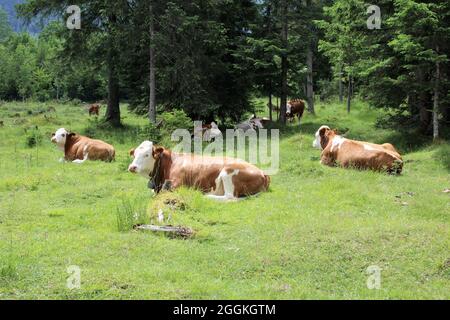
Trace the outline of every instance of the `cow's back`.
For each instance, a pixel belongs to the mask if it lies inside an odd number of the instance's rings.
[[[215,185],[215,181],[219,174],[226,164],[236,163],[235,159],[220,157],[216,157],[200,156],[188,154],[173,154],[170,172],[168,179],[171,180],[174,187],[183,186],[193,187],[206,192],[210,191]]]
[[[172,162],[170,173],[168,179],[171,180],[173,188],[181,186],[193,187],[204,192],[208,192],[215,191],[220,174],[225,171],[228,174],[237,173],[232,179],[235,189],[235,196],[238,197],[257,193],[265,190],[268,188],[270,181],[259,168],[242,160],[228,157],[216,157],[185,155],[175,155]]]
[[[401,163],[401,157],[392,151],[384,148],[383,146],[346,139],[343,143],[333,151],[337,163],[344,167],[353,167],[363,169],[388,170],[394,167],[397,163]]]
[[[83,160],[86,154],[89,160],[113,161],[115,157],[115,150],[113,146],[103,141],[89,138],[84,136],[77,135],[74,139],[66,142],[65,152],[65,156],[66,160],[72,161],[77,160]]]
[[[115,151],[113,146],[101,140],[89,139],[89,141],[87,141],[88,147],[87,151],[88,151],[90,160],[95,160],[110,161],[114,160],[115,156]]]

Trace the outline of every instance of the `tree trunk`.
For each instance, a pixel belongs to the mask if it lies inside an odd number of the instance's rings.
[[[417,101],[419,110],[420,128],[421,133],[429,133],[430,123],[430,111],[427,107],[427,103],[429,102],[430,97],[428,91],[418,89],[418,94]],[[416,75],[416,81],[419,88],[422,87],[425,82],[425,76],[423,68],[418,68]]]
[[[119,88],[118,81],[117,77],[115,73],[115,67],[112,65],[108,65],[108,101],[106,113],[106,121],[110,123],[114,126],[121,126],[120,119],[120,107]]]
[[[276,96],[276,100],[277,114],[277,121],[281,120],[280,119],[280,111],[279,98],[280,97]]]
[[[107,57],[108,79],[108,101],[105,119],[108,122],[112,125],[116,127],[121,126],[120,113],[120,96],[119,91],[120,91],[118,79],[115,64],[116,66],[116,51],[114,47],[114,40],[110,29],[110,35],[108,52]],[[116,23],[116,19],[115,15],[110,15],[110,22],[113,27]]]
[[[57,77],[56,79],[56,100],[59,101],[59,92],[60,90],[59,85],[59,81]]]
[[[273,86],[272,79],[270,79],[269,82],[269,114],[270,120],[272,123],[273,119],[273,102],[272,104],[273,98]],[[272,11],[272,7],[270,1],[267,8],[268,20],[268,34],[271,35],[272,33],[272,26],[271,21],[272,17],[271,15]]]
[[[153,11],[153,7],[150,1],[150,31],[149,29],[150,35],[150,59],[149,63],[150,67],[149,80],[149,91],[150,89],[149,98],[149,108],[148,113],[149,121],[154,124],[156,123],[156,92],[155,87],[156,83],[155,70],[155,49],[153,44],[154,36],[154,28]]]
[[[352,78],[349,74],[348,89],[347,106],[347,112],[350,113],[351,109],[351,105],[352,89]]]
[[[435,80],[434,92],[433,111],[433,140],[436,141],[439,137],[439,99],[440,77],[440,66],[438,61],[436,61]],[[436,52],[440,51],[439,50],[439,47],[437,45]]]
[[[343,92],[342,75],[342,66],[340,66],[339,69],[339,81],[338,79],[339,83],[339,102],[342,103],[343,103]]]
[[[288,39],[288,16],[287,18],[288,7],[287,0],[283,0],[282,3],[282,46],[284,50],[282,55],[281,68],[282,68],[281,73],[281,97],[280,116],[280,120],[282,124],[286,124],[287,97],[288,93],[288,81],[287,77],[288,69],[288,59],[287,55]]]
[[[269,95],[269,116],[271,123],[273,120],[273,109],[272,96],[272,92],[270,92]]]
[[[313,77],[313,51],[312,44],[313,46],[312,40],[309,46],[308,45],[307,58],[307,70],[308,68],[307,75],[307,94],[308,110],[311,114],[315,114],[314,102],[314,98]]]

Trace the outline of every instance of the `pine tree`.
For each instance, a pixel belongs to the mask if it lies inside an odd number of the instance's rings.
[[[11,26],[8,21],[8,17],[6,12],[5,12],[1,6],[0,7],[0,43],[4,42],[12,33],[12,29]]]
[[[324,8],[326,20],[319,21],[318,26],[325,32],[325,38],[319,41],[319,49],[328,57],[335,67],[340,69],[344,73],[347,84],[347,111],[350,112],[351,108],[351,102],[353,91],[354,82],[357,75],[358,62],[363,59],[364,54],[366,51],[366,39],[364,36],[364,30],[366,27],[366,17],[365,15],[366,9],[362,0],[339,0],[334,2],[332,6]]]
[[[120,81],[118,73],[118,64],[120,60],[121,44],[118,40],[120,35],[123,31],[130,9],[128,1],[114,1],[90,0],[84,1],[79,4],[82,14],[82,26],[80,30],[66,30],[65,37],[65,54],[73,58],[85,59],[88,52],[95,52],[95,58],[99,64],[106,64],[107,68],[108,86],[108,104],[106,112],[105,120],[115,126],[121,126],[119,101],[120,99]],[[60,15],[73,3],[71,1],[49,0],[41,1],[29,1],[18,6],[18,14],[30,21],[37,16],[56,16],[62,18]]]

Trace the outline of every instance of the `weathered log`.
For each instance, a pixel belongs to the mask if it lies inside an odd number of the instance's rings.
[[[162,232],[171,235],[179,236],[185,238],[189,238],[189,237],[193,236],[194,232],[193,230],[187,227],[162,226],[150,225],[138,225],[134,227],[136,230],[140,230],[156,232]]]

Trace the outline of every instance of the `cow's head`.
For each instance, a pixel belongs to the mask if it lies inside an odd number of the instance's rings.
[[[156,160],[159,156],[164,150],[164,148],[155,146],[153,144],[151,141],[144,141],[140,146],[135,149],[130,150],[130,156],[133,158],[133,162],[129,166],[128,171],[132,173],[136,173],[144,177],[148,178],[153,171]]]
[[[292,106],[291,102],[288,102],[286,106],[286,116],[289,117],[291,116]]]
[[[313,142],[313,147],[319,149],[323,150],[326,146],[328,143],[328,136],[331,131],[332,133],[332,130],[327,126],[321,126],[315,135],[315,139]]]
[[[61,128],[56,131],[56,132],[52,134],[51,142],[56,144],[58,147],[63,148],[65,146],[67,138],[70,134],[66,129],[62,128]]]

